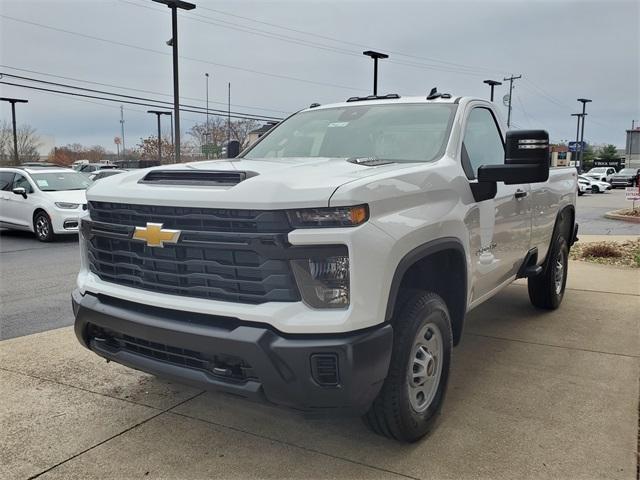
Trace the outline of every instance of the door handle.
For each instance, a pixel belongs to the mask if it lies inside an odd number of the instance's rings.
[[[518,199],[526,197],[528,194],[529,193],[523,190],[519,189],[517,191],[516,189],[515,195],[514,195],[516,199]]]

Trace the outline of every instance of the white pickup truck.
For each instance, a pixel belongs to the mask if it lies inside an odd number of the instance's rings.
[[[290,116],[237,158],[166,166],[121,174],[99,181],[87,190],[88,208],[80,222],[81,266],[73,296],[76,335],[83,345],[106,359],[177,381],[310,412],[362,414],[374,431],[402,441],[416,441],[429,431],[443,404],[453,348],[461,339],[465,314],[520,277],[527,277],[531,302],[540,309],[557,309],[564,295],[569,249],[576,239],[575,208],[577,173],[574,168],[549,168],[548,134],[544,131],[506,131],[494,104],[483,100],[435,93],[426,98],[391,96],[352,98],[343,103],[311,107]]]

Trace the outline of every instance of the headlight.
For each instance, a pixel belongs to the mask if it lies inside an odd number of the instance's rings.
[[[292,268],[303,299],[308,305],[314,308],[347,308],[350,302],[349,289],[349,256],[331,256],[324,258],[316,258],[292,260]]]
[[[289,211],[288,215],[291,223],[294,228],[345,227],[357,226],[367,221],[369,214],[368,205],[359,205],[361,206],[346,207],[314,208]]]
[[[76,209],[78,208],[80,204],[76,203],[59,202],[55,202],[55,204],[58,208],[65,209]]]

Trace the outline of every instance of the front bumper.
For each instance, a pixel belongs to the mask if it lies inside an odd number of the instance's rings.
[[[83,295],[76,289],[72,295],[76,335],[82,344],[102,357],[133,368],[203,389],[226,392],[250,399],[281,405],[313,413],[328,413],[361,414],[366,411],[378,393],[387,374],[392,348],[392,327],[388,324],[363,331],[333,335],[285,335],[265,327],[231,318],[169,310],[87,293]]]

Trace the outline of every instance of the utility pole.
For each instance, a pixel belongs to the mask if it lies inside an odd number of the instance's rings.
[[[369,50],[370,51],[364,51],[362,55],[368,56],[372,58],[374,62],[374,68],[373,91],[373,95],[377,97],[377,87],[378,65],[378,59],[385,59],[389,57],[389,55],[382,53]]]
[[[28,103],[28,100],[22,99],[4,97],[0,97],[0,101],[6,101],[11,103],[12,117],[13,134],[14,152],[14,160],[16,165],[19,165],[19,157],[17,139],[17,130],[15,110],[15,103]]]
[[[170,113],[171,134],[171,142],[172,152],[171,156],[172,156],[173,163],[175,163],[175,159],[174,142],[174,132],[173,113]]]
[[[171,115],[171,112],[155,110],[148,110],[147,113],[155,114],[157,117],[157,124],[158,140],[157,138],[158,146],[158,161],[160,165],[162,162],[161,147],[162,143],[161,132],[161,124],[160,115]]]
[[[227,128],[228,132],[227,149],[227,153],[229,148],[229,144],[231,140],[231,122],[230,111],[231,91],[231,84],[229,81],[228,86],[228,117]]]
[[[582,167],[578,157],[579,157],[578,153],[579,149],[581,150],[582,148],[579,142],[579,135],[581,120],[584,114],[580,113],[571,114],[571,116],[577,117],[576,143],[576,147],[575,151],[576,157],[574,160],[575,165],[579,174],[582,173]]]
[[[586,117],[586,103],[592,102],[592,100],[584,98],[578,98],[577,101],[582,103],[582,122],[581,129],[580,148],[580,152],[579,156],[581,168],[583,163],[584,139],[584,129]]]
[[[494,100],[494,87],[498,85],[502,85],[502,82],[497,81],[493,80],[485,80],[482,82],[490,86],[490,101],[493,102]]]
[[[512,98],[513,84],[514,80],[519,79],[523,76],[521,75],[516,75],[518,76],[511,75],[511,77],[502,79],[505,81],[509,81],[509,93],[508,110],[508,114],[507,125],[510,129],[511,121],[512,102]]]
[[[208,134],[209,130],[209,73],[205,73],[206,81],[206,131]],[[209,150],[207,147],[207,159],[209,159]],[[205,134],[205,142],[206,140],[207,136]]]
[[[172,38],[166,43],[172,47],[173,67],[174,110],[175,142],[174,146],[175,152],[175,162],[180,163],[180,129],[179,106],[179,85],[178,62],[178,36],[177,9],[191,10],[196,8],[196,5],[191,3],[180,0],[153,0],[154,2],[164,4],[171,9],[172,31]]]
[[[122,146],[123,144],[122,151],[122,159],[126,161],[126,155],[125,136],[124,123],[125,123],[123,115],[123,106],[121,105],[120,109],[121,117],[120,122],[121,126]]]

